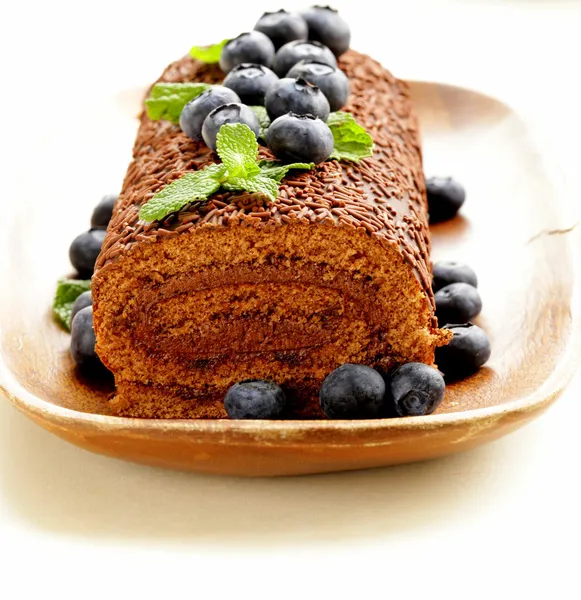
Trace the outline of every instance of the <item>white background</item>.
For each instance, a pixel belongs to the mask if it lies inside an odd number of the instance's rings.
[[[364,472],[277,480],[245,480],[166,472],[95,456],[68,445],[30,423],[5,402],[0,403],[0,598],[12,599],[59,596],[63,598],[386,598],[579,598],[580,471],[581,374],[560,401],[541,419],[507,438],[465,454],[423,464]],[[34,150],[35,161],[60,159],[41,155],[43,147],[66,128],[75,113],[88,110],[103,98],[154,80],[167,63],[185,53],[191,45],[210,43],[250,28],[263,10],[281,8],[280,2],[102,1],[94,2],[24,2],[2,8],[1,60],[2,64],[2,164],[9,165],[0,207],[9,210],[12,169]],[[374,55],[400,77],[456,83],[495,95],[515,107],[534,128],[546,152],[554,156],[570,193],[578,197],[579,132],[581,7],[578,2],[498,0],[369,2],[335,2],[352,25],[354,47]]]

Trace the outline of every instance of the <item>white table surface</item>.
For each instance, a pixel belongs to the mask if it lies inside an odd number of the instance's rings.
[[[191,475],[138,466],[93,455],[69,445],[32,424],[6,402],[0,401],[0,598],[13,599],[40,597],[81,598],[344,598],[580,598],[578,575],[581,495],[580,481],[581,372],[561,399],[544,416],[517,433],[471,452],[427,463],[365,472],[272,480],[249,480]],[[553,156],[560,180],[579,198],[576,182],[579,159],[579,76],[581,7],[578,2],[408,0],[375,2],[334,1],[353,25],[353,46],[374,55],[400,77],[450,82],[486,92],[510,103],[532,124],[546,152]],[[144,85],[195,43],[209,43],[250,28],[263,9],[279,9],[279,2],[167,2],[102,2],[29,2],[3,8],[1,46],[2,73],[3,159],[17,168],[20,147],[35,148],[41,161],[43,145],[64,130],[69,115],[119,91]],[[9,210],[9,193],[0,199],[3,210]]]

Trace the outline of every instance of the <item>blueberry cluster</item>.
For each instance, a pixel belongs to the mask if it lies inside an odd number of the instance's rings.
[[[91,220],[91,229],[75,238],[70,246],[69,253],[70,260],[73,266],[78,272],[78,277],[82,279],[90,279],[93,273],[96,260],[100,252],[108,224],[112,217],[114,205],[117,199],[117,195],[105,195],[94,209]],[[96,339],[93,327],[92,299],[91,292],[87,291],[78,296],[72,308],[71,317],[71,332],[70,353],[76,365],[85,371],[94,370],[99,370],[104,368],[95,350]]]
[[[445,383],[441,374],[435,369],[422,363],[408,363],[397,368],[389,375],[384,375],[367,365],[347,363],[330,373],[322,383],[319,396],[321,409],[329,419],[356,419],[419,416],[428,415],[435,411],[444,397]],[[236,384],[228,390],[224,401],[225,409],[231,419],[272,419],[282,417],[286,407],[286,397],[281,387],[270,381],[248,381]]]
[[[453,333],[453,338],[447,346],[436,349],[435,360],[440,370],[451,380],[466,376],[474,372],[486,363],[491,353],[490,341],[483,330],[469,321],[474,318],[482,311],[482,302],[477,289],[477,275],[468,265],[453,261],[442,261],[433,264],[433,289],[435,293],[436,313],[439,324]]]
[[[113,208],[117,199],[117,195],[106,195],[102,199],[93,212],[91,220],[91,227],[88,231],[81,234],[74,239],[69,250],[69,256],[71,263],[78,273],[80,279],[88,279],[92,276],[96,260],[100,252],[105,235],[106,228],[112,216]]]
[[[316,6],[299,13],[281,11],[264,13],[251,32],[243,33],[226,43],[220,57],[220,67],[226,74],[223,84],[214,86],[188,103],[181,112],[180,125],[185,134],[216,151],[216,139],[221,126],[227,123],[244,123],[259,137],[260,128],[256,114],[248,106],[264,106],[271,121],[265,136],[268,148],[281,160],[292,162],[322,162],[328,159],[334,148],[333,136],[326,122],[330,112],[338,110],[346,104],[349,94],[349,83],[347,77],[337,66],[336,58],[348,49],[350,41],[349,27],[334,9]]]
[[[462,378],[474,372],[487,362],[491,353],[490,341],[483,330],[470,322],[482,311],[482,301],[477,289],[478,283],[476,274],[467,264],[451,261],[443,261],[433,264],[433,281],[432,288],[435,293],[436,313],[439,325],[453,332],[453,338],[447,346],[436,349],[436,363],[448,380]],[[430,224],[447,221],[456,216],[466,199],[465,189],[460,183],[450,177],[431,177],[426,180],[426,189]]]

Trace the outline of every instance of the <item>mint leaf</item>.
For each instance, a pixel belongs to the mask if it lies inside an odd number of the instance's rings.
[[[330,157],[331,159],[346,160],[357,162],[363,158],[373,156],[373,141],[371,137],[363,127],[358,124],[350,113],[339,111],[330,114],[327,120],[327,124],[330,128],[333,134],[335,144],[333,152]]]
[[[330,127],[334,125],[340,125],[349,122],[350,120],[354,120],[352,114],[344,111],[336,111],[330,113],[326,121],[328,126]]]
[[[228,172],[227,176],[228,180],[235,178],[243,178],[250,177],[259,173],[260,169],[256,163],[258,155],[258,145],[255,134],[247,125],[240,123],[228,123],[222,125],[217,135],[217,152]]]
[[[230,178],[222,184],[223,188],[229,191],[246,191],[263,194],[273,201],[278,197],[278,183],[273,179],[259,174],[252,177],[243,178],[239,177]]]
[[[272,179],[279,183],[285,177],[289,170],[294,169],[310,170],[315,167],[315,163],[302,163],[282,164],[278,161],[266,160],[261,160],[258,164],[261,174],[262,175]]]
[[[271,122],[265,107],[261,106],[250,106],[256,115],[260,126],[260,131],[259,136],[262,140],[266,140],[266,134]]]
[[[224,39],[219,43],[204,47],[198,46],[192,47],[189,53],[191,57],[204,63],[212,64],[219,62],[221,54],[223,48],[230,39]]]
[[[181,178],[173,182],[154,195],[148,202],[141,207],[139,217],[148,222],[162,219],[169,214],[179,210],[189,203],[206,199],[220,188],[221,182],[226,173],[226,167],[221,164],[209,166],[202,170],[191,173],[187,173]]]
[[[91,280],[67,280],[63,279],[58,281],[57,288],[53,304],[53,314],[58,323],[70,333],[71,315],[73,305],[78,296],[84,292],[90,290]]]
[[[164,119],[170,121],[175,124],[179,123],[180,115],[184,106],[190,101],[211,87],[211,84],[199,83],[157,83],[152,89],[149,97],[145,101],[148,117],[152,120],[159,120]]]

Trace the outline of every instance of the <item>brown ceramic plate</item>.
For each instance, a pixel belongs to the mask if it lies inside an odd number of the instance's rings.
[[[554,181],[548,159],[535,147],[533,135],[513,111],[494,99],[459,88],[428,83],[412,83],[413,95],[422,126],[427,174],[453,175],[466,185],[469,196],[461,217],[433,228],[434,260],[452,258],[470,263],[478,273],[485,310],[476,322],[489,332],[494,350],[489,365],[471,378],[448,387],[445,400],[436,414],[423,418],[353,421],[164,421],[118,418],[107,415],[108,388],[96,389],[77,376],[68,354],[69,337],[53,323],[49,309],[56,281],[68,269],[67,250],[73,235],[87,228],[91,208],[100,194],[117,189],[128,161],[140,92],[123,94],[44,142],[49,164],[21,189],[9,218],[5,265],[0,276],[5,291],[0,307],[0,389],[23,412],[40,425],[67,440],[89,450],[142,463],[211,473],[245,475],[290,475],[375,467],[433,458],[472,447],[507,434],[542,412],[561,392],[575,369],[580,348],[579,275],[575,255],[579,248],[574,218],[565,194]]]

